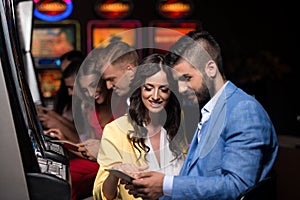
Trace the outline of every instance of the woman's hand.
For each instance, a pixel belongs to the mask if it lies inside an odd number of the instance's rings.
[[[112,167],[112,169],[114,169],[122,171],[128,174],[133,177],[136,177],[138,173],[139,173],[149,168],[148,167],[148,166],[137,167],[136,165],[129,163],[119,163],[121,164],[117,164]],[[123,184],[127,184],[124,182],[123,180]]]
[[[119,178],[111,173],[110,172],[108,176],[105,180],[103,184],[103,190],[102,190],[104,195],[107,199],[111,199],[115,198],[117,191],[117,187],[119,179]],[[118,163],[120,164],[116,164],[111,168],[114,169],[115,169],[123,171],[127,173],[132,176],[133,176],[134,173],[138,173],[140,169],[145,169],[149,167],[145,166],[147,167],[138,167],[132,164],[128,163]],[[121,182],[126,180],[122,180],[121,178]]]
[[[56,138],[60,140],[65,140],[66,138],[62,132],[61,133],[60,129],[52,128],[44,131],[44,134],[54,138]]]
[[[85,143],[78,143],[79,148],[78,149],[79,154],[80,152],[80,157],[81,157],[88,160],[95,161],[97,160],[96,157],[93,156],[87,148],[86,149]]]
[[[68,119],[54,111],[48,108],[40,106],[39,106],[35,109],[37,109],[38,116],[41,122],[41,123],[45,129],[59,129],[64,137],[64,138],[61,139],[66,139],[74,143],[78,143],[80,140],[79,136],[76,130],[74,123]]]

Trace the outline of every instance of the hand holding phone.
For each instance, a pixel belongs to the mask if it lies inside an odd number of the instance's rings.
[[[115,176],[128,182],[132,182],[133,179],[134,181],[134,177],[133,177],[125,172],[121,170],[117,169],[106,169],[104,170],[108,171]]]

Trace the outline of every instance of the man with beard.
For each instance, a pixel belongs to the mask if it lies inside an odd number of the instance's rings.
[[[240,194],[260,181],[271,175],[273,166],[278,152],[278,144],[274,127],[267,113],[258,101],[237,87],[230,81],[226,80],[222,64],[221,50],[218,44],[210,34],[205,31],[200,32],[194,31],[179,39],[166,56],[167,63],[180,74],[177,78],[179,83],[179,91],[195,102],[198,101],[202,115],[193,139],[187,156],[179,176],[169,176],[154,171],[138,173],[132,183],[123,182],[129,190],[129,194],[146,199],[219,199],[236,199]],[[196,95],[192,95],[194,90]]]

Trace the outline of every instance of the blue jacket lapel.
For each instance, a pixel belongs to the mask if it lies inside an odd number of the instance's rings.
[[[191,161],[193,157],[194,153],[196,150],[198,146],[198,140],[197,136],[198,132],[199,129],[197,128],[194,134],[194,136],[190,145],[190,147],[188,151],[188,153],[186,157],[186,159],[180,173],[182,175],[186,175],[190,166]]]
[[[235,92],[237,88],[234,84],[229,81],[219,98],[212,113],[210,117],[210,124],[206,134],[205,134],[203,139],[201,143],[199,156],[200,158],[204,158],[213,148],[216,143],[217,143],[224,128],[226,115],[226,102],[229,97]]]
[[[212,150],[214,146],[218,141],[224,127],[226,115],[226,99],[232,95],[237,88],[236,86],[229,81],[229,82],[220,96],[211,115],[206,128],[203,127],[201,133],[202,137],[198,145],[197,131],[195,134],[193,139],[187,156],[186,161],[182,169],[182,175],[188,174],[189,170],[199,158],[203,158]]]
[[[209,117],[208,121],[205,122],[202,127],[200,132],[201,136],[199,137],[201,137],[199,143],[198,142],[196,149],[195,147],[194,153],[192,157],[191,165],[193,165],[197,160],[199,158],[201,146],[203,146],[203,137],[204,139],[207,132],[210,122],[210,118]]]
[[[218,99],[222,101],[218,101],[214,110],[210,117],[210,123],[208,128],[207,129],[205,134],[203,134],[203,140],[201,141],[201,145],[199,155],[200,159],[201,158],[205,157],[213,148],[219,139],[220,136],[224,125],[226,113],[225,103],[224,99],[222,98],[223,100]]]

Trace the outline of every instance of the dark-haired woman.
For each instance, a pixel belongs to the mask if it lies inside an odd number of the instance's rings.
[[[137,67],[134,77],[130,85],[130,104],[128,113],[121,117],[106,125],[104,129],[97,160],[100,166],[94,185],[93,195],[95,199],[136,199],[131,195],[129,195],[123,184],[120,184],[119,178],[108,172],[104,169],[111,168],[134,171],[139,167],[147,166],[149,170],[153,170],[163,172],[170,175],[174,175],[178,174],[184,161],[184,153],[187,147],[186,139],[182,130],[181,121],[181,111],[177,94],[177,83],[173,78],[171,68],[165,66],[163,56],[156,54],[152,54],[144,59],[141,64]],[[128,167],[134,167],[129,170]]]

